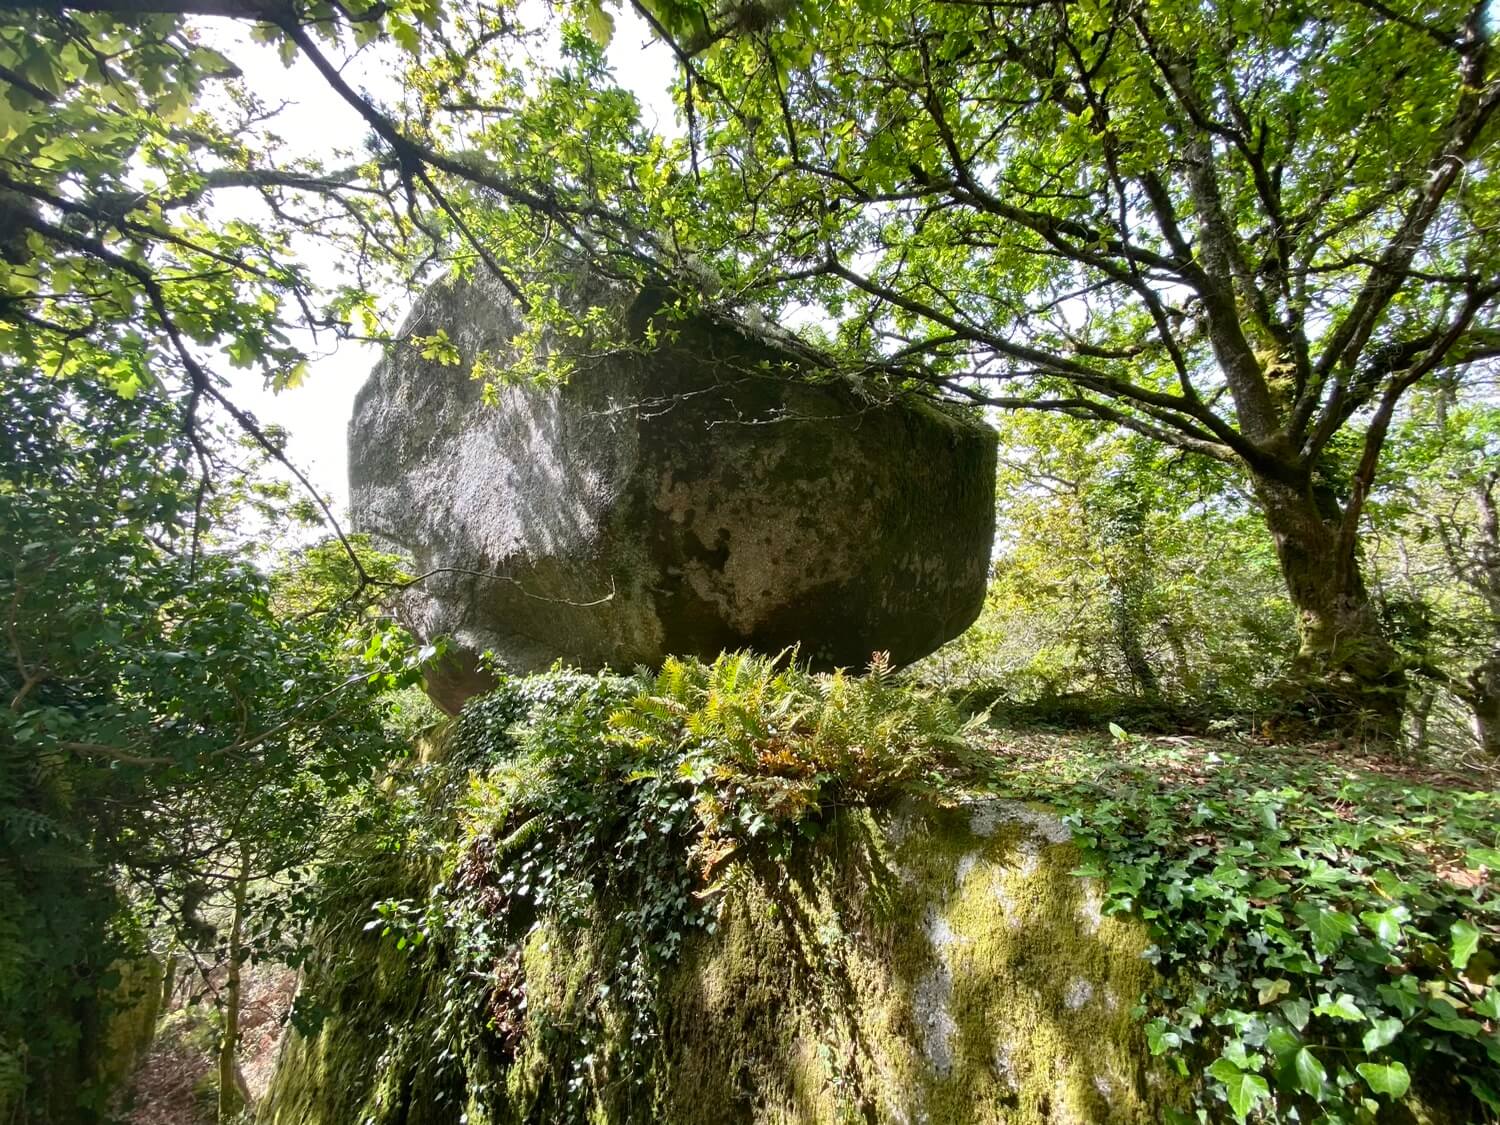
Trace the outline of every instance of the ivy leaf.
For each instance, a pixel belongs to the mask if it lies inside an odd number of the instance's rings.
[[[1483,1031],[1483,1025],[1477,1021],[1455,1016],[1430,1017],[1423,1022],[1429,1026],[1461,1035],[1468,1038],[1477,1038]]]
[[[1410,1085],[1410,1077],[1404,1065],[1399,1062],[1384,1064],[1365,1062],[1357,1065],[1356,1070],[1374,1093],[1386,1095],[1396,1101],[1404,1096]]]
[[[1383,911],[1367,911],[1360,914],[1360,918],[1373,932],[1380,943],[1388,947],[1392,947],[1398,944],[1401,938],[1402,930],[1401,924],[1408,912],[1400,906]]]
[[[1400,1019],[1392,1018],[1371,1018],[1372,1027],[1365,1032],[1363,1038],[1363,1046],[1366,1052],[1372,1053],[1390,1044],[1405,1026]]]
[[[1265,1006],[1290,993],[1291,989],[1290,981],[1284,978],[1272,980],[1261,978],[1255,982],[1258,989],[1258,1001],[1261,1006]]]
[[[1451,947],[1450,960],[1456,970],[1462,971],[1478,948],[1480,933],[1477,927],[1468,921],[1462,919],[1454,922],[1450,927]]]
[[[1296,1053],[1302,1046],[1301,1040],[1291,1029],[1283,1026],[1277,1026],[1270,1031],[1267,1038],[1267,1046],[1280,1063],[1284,1065],[1288,1058]]]
[[[1470,1089],[1477,1098],[1492,1111],[1500,1114],[1500,1093],[1494,1088],[1477,1076],[1467,1073],[1464,1078]]]
[[[1326,996],[1313,1010],[1313,1014],[1349,1021],[1362,1021],[1365,1017],[1352,994],[1342,992],[1336,999]]]
[[[1251,1059],[1247,1052],[1245,1044],[1240,1038],[1228,1040],[1223,1049],[1223,1056],[1228,1059],[1236,1066],[1241,1069],[1248,1069],[1251,1065]]]
[[[1300,998],[1281,1002],[1278,1007],[1291,1025],[1299,1031],[1305,1029],[1310,1018],[1311,1008],[1309,1001]]]
[[[1357,924],[1351,916],[1339,910],[1325,909],[1298,911],[1306,922],[1312,934],[1315,949],[1320,953],[1327,955],[1335,951],[1342,942],[1343,938],[1357,932]]]
[[[1295,1054],[1294,1067],[1298,1088],[1316,1098],[1320,1098],[1326,1078],[1326,1069],[1307,1047],[1303,1047]]]
[[[1153,1056],[1158,1056],[1169,1050],[1174,1050],[1182,1044],[1180,1033],[1170,1029],[1164,1020],[1157,1019],[1151,1022],[1146,1029],[1148,1048]]]
[[[1466,866],[1473,870],[1482,867],[1495,871],[1500,871],[1500,849],[1476,847],[1468,850],[1465,857]]]
[[[1258,1102],[1269,1097],[1270,1089],[1267,1081],[1256,1074],[1240,1070],[1232,1061],[1221,1057],[1209,1069],[1208,1074],[1223,1083],[1229,1104],[1237,1121],[1243,1121]]]

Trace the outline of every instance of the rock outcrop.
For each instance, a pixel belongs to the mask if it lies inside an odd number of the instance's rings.
[[[631,1050],[628,1000],[599,996],[610,951],[607,925],[563,932],[545,921],[530,933],[508,978],[527,1001],[506,1062],[492,1043],[445,1040],[433,1030],[453,996],[443,994],[422,959],[355,927],[329,965],[314,969],[310,983],[328,1015],[317,1034],[290,1037],[259,1121],[264,1125],[434,1125],[461,1120],[488,1125],[527,1121],[669,1122],[673,1125],[876,1122],[886,1125],[953,1125],[1163,1121],[1187,1090],[1149,1050],[1131,1007],[1161,983],[1142,955],[1149,941],[1143,923],[1101,914],[1101,888],[1070,874],[1082,859],[1060,819],[1018,802],[983,799],[946,809],[917,804],[893,812],[847,811],[782,865],[746,866],[730,880],[716,932],[696,935],[668,976],[657,1012],[663,1042],[637,1083],[621,1076],[622,1055]],[[583,1014],[600,1007],[616,1037],[578,1039]]]
[[[450,657],[429,679],[429,693],[450,712],[489,684],[475,658],[488,649],[509,671],[541,670],[559,659],[586,668],[655,665],[668,653],[706,656],[738,646],[774,652],[794,644],[817,666],[862,666],[879,650],[901,664],[926,654],[967,627],[981,608],[993,535],[994,433],[970,416],[909,398],[876,401],[844,382],[815,382],[788,375],[786,354],[769,343],[702,320],[651,322],[671,341],[617,351],[580,364],[563,386],[503,386],[491,407],[470,372],[476,355],[493,354],[502,367],[521,320],[510,299],[491,284],[450,282],[434,286],[418,303],[407,330],[423,337],[444,329],[459,351],[460,363],[446,365],[409,346],[381,362],[361,392],[350,427],[351,500],[356,528],[409,554],[425,577],[405,601],[404,616],[418,636],[452,638]],[[630,314],[638,331],[649,322],[639,301]]]

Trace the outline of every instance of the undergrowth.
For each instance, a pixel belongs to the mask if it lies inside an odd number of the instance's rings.
[[[445,977],[430,1026],[439,1064],[461,1065],[470,1075],[483,1068],[456,1055],[477,1049],[507,1063],[520,1047],[526,983],[519,976],[520,952],[529,934],[539,926],[603,936],[611,968],[566,1027],[548,1030],[549,1098],[567,1120],[586,1118],[596,1104],[642,1113],[660,1043],[658,985],[691,933],[714,931],[724,865],[753,840],[763,854],[785,856],[798,837],[815,834],[824,814],[840,806],[868,804],[931,782],[966,744],[963,719],[942,697],[900,684],[880,661],[864,676],[811,674],[793,659],[726,654],[713,663],[670,659],[654,679],[562,672],[503,681],[495,691],[471,703],[454,724],[447,751],[451,765],[470,779],[459,803],[461,831],[448,847],[442,878],[427,901],[388,899],[377,904],[371,927]],[[489,981],[490,994],[475,999],[474,979]]]
[[[1003,735],[876,665],[868,676],[814,675],[790,662],[731,653],[711,664],[671,660],[654,679],[566,672],[510,680],[469,706],[451,728],[442,772],[460,827],[422,843],[436,876],[426,899],[384,899],[370,924],[442,983],[426,1026],[434,1067],[457,1067],[470,1097],[489,1088],[498,1105],[507,1068],[530,1034],[521,951],[537,932],[586,934],[601,947],[605,976],[590,980],[564,1025],[543,1029],[541,1098],[566,1118],[648,1118],[662,1042],[658,1019],[663,975],[694,933],[714,931],[721,892],[747,857],[784,858],[834,810],[915,792],[938,798],[982,790],[1048,803],[1064,812],[1087,858],[1077,874],[1100,879],[1109,911],[1136,915],[1149,927],[1162,985],[1138,1007],[1150,1050],[1196,1082],[1198,1120],[1365,1121],[1421,1100],[1446,1120],[1477,1121],[1500,1112],[1500,908],[1493,874],[1500,869],[1500,796],[1337,764],[1328,754],[1177,738]]]
[[[1109,911],[1135,914],[1148,924],[1165,984],[1142,1008],[1150,1050],[1203,1077],[1201,1118],[1217,1118],[1226,1105],[1236,1120],[1362,1121],[1413,1095],[1437,1104],[1456,1120],[1492,1119],[1500,1109],[1500,964],[1500,906],[1494,877],[1500,870],[1500,797],[1346,767],[1314,753],[1175,740],[1143,741],[1120,732],[1113,742],[1073,740],[1070,753],[1036,758],[1006,754],[992,771],[992,780],[1011,793],[1060,807],[1092,857],[1079,873],[1101,879]]]

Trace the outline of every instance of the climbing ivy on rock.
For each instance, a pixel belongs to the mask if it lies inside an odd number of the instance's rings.
[[[1460,1119],[1500,1113],[1500,897],[1500,798],[1495,793],[1329,766],[1310,755],[1132,739],[1121,731],[1112,747],[1088,746],[1069,758],[1000,769],[1005,784],[1067,808],[1077,837],[1095,856],[1079,873],[1104,881],[1109,911],[1134,913],[1149,924],[1166,984],[1143,1008],[1150,1049],[1204,1079],[1204,1106],[1226,1107],[1236,1120],[1361,1121],[1412,1095],[1446,1107]]]
[[[559,941],[584,931],[605,944],[610,974],[585,988],[570,1026],[546,1030],[552,1099],[578,1116],[600,1101],[644,1097],[663,1042],[657,1016],[661,978],[694,933],[713,933],[727,861],[751,850],[760,858],[786,857],[795,840],[818,832],[822,816],[836,807],[886,799],[928,781],[961,748],[962,719],[942,698],[897,681],[880,661],[867,677],[811,674],[789,653],[775,659],[732,652],[711,664],[671,658],[656,678],[565,672],[502,681],[495,691],[470,703],[446,738],[446,771],[459,810],[458,838],[427,843],[444,854],[442,878],[426,899],[389,898],[377,903],[368,926],[439,978],[437,1012],[426,1024],[437,1066],[463,1070],[471,1094],[475,1075],[509,1063],[518,1045],[527,985],[519,974],[521,946],[544,932]],[[476,997],[473,980],[486,980],[488,991]]]

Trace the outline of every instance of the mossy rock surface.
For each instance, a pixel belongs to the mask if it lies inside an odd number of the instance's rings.
[[[1048,813],[1012,801],[980,800],[946,809],[914,804],[886,813],[847,811],[785,862],[747,860],[726,873],[717,930],[697,936],[657,989],[656,1038],[645,1060],[630,1045],[627,1007],[599,995],[617,939],[606,924],[569,932],[544,919],[521,942],[518,977],[509,986],[517,1039],[488,1055],[458,1048],[446,1060],[432,1041],[433,985],[413,960],[364,936],[342,964],[318,970],[341,984],[325,996],[331,1012],[316,1036],[291,1038],[259,1120],[262,1125],[414,1125],[431,1122],[866,1122],[1154,1122],[1185,1098],[1181,1087],[1151,1060],[1131,1009],[1154,984],[1143,926],[1100,914],[1098,889],[1071,874],[1081,859],[1064,825]],[[580,1035],[584,1010],[603,1014],[592,1035]]]
[[[155,1035],[161,996],[162,965],[154,956],[143,955],[135,959],[117,961],[110,969],[119,980],[103,997],[104,1018],[95,1051],[95,1070],[100,1081],[107,1088],[117,1087],[126,1080],[150,1047]]]
[[[525,319],[498,283],[480,279],[436,283],[416,303],[403,335],[448,334],[459,362],[400,347],[381,360],[356,400],[349,430],[350,507],[356,528],[409,555],[425,580],[402,593],[398,612],[418,637],[448,639],[447,659],[425,669],[429,694],[448,713],[495,684],[478,657],[489,652],[511,673],[545,670],[558,660],[585,669],[659,666],[668,654],[714,655],[743,647],[771,655],[798,644],[801,658],[822,667],[863,667],[880,650],[900,665],[926,655],[967,628],[983,606],[995,528],[996,435],[973,412],[812,376],[775,340],[699,317],[679,318],[662,309],[663,293],[604,293],[594,280],[558,298],[578,315],[591,308],[616,320],[637,344],[588,355],[562,384],[510,379],[486,405],[485,386],[471,376],[477,361],[504,372],[524,360],[515,339]],[[577,352],[578,341],[549,336],[542,347],[557,356]]]

